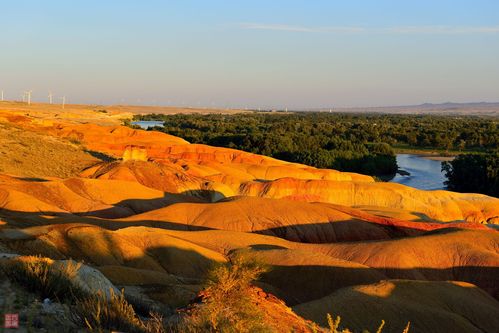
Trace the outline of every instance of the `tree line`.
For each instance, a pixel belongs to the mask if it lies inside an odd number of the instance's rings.
[[[133,120],[149,120],[162,121],[165,126],[152,129],[184,138],[190,142],[237,149],[322,168],[329,168],[378,176],[395,174],[397,166],[393,148],[409,148],[482,154],[477,156],[496,156],[488,152],[496,151],[499,144],[499,128],[497,118],[467,116],[405,115],[332,113],[317,112],[253,112],[232,115],[214,114],[203,115],[197,114],[165,115],[158,114],[136,115]],[[452,184],[461,180],[458,176],[462,167],[449,165],[446,170],[449,177],[448,185],[450,189],[460,190],[460,186]]]
[[[442,163],[442,169],[445,173],[447,178],[446,185],[449,190],[461,192],[472,192],[481,193],[497,197],[499,197],[499,149],[485,154],[463,154],[458,156],[452,161]]]
[[[373,175],[389,175],[398,171],[394,152],[388,143],[382,141],[380,137],[366,136],[360,127],[351,128],[344,120],[332,119],[319,113],[302,114],[298,113],[250,113],[248,114],[224,115],[217,114],[203,115],[174,115],[168,116],[155,114],[136,116],[135,120],[160,120],[164,122],[164,128],[157,127],[153,129],[184,138],[190,142],[237,149],[268,156],[291,162],[301,163],[321,168],[330,168],[339,170],[356,172]]]

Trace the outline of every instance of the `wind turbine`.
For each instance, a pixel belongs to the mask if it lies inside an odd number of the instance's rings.
[[[62,98],[61,96],[62,102],[62,109],[66,108],[65,107],[66,98],[64,95]]]
[[[30,91],[26,91],[25,93],[27,97],[27,102],[29,106],[31,103],[31,98],[32,90],[28,90]]]
[[[52,92],[49,91],[48,95],[49,103],[50,104],[52,104],[52,99],[53,95]]]
[[[1,90],[1,100],[3,103],[4,99],[4,92],[5,91]]]

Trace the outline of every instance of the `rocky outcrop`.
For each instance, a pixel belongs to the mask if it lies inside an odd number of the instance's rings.
[[[125,161],[134,160],[143,161],[147,161],[148,157],[147,154],[147,150],[143,147],[139,147],[131,145],[126,147],[124,152],[123,153],[122,160]]]

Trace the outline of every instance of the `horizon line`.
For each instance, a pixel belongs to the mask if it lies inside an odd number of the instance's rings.
[[[73,105],[76,106],[102,106],[117,107],[121,106],[128,107],[168,108],[189,109],[208,109],[215,110],[219,109],[228,110],[271,110],[278,111],[282,110],[295,111],[307,111],[328,110],[357,109],[390,108],[407,108],[412,107],[435,106],[435,107],[449,105],[447,104],[461,106],[471,105],[490,104],[499,106],[499,100],[494,102],[486,101],[464,102],[455,102],[449,101],[437,103],[425,102],[417,104],[376,105],[362,106],[333,106],[311,107],[284,107],[286,106],[274,107],[266,106],[258,107],[208,106],[197,105],[199,106],[174,105],[158,104],[160,105],[144,104],[133,104],[111,103],[65,103],[66,107]],[[27,102],[20,100],[2,100],[0,104],[14,103],[29,106]],[[31,105],[47,105],[60,106],[62,103],[52,103],[36,101],[31,100]]]
[[[489,26],[461,26],[439,25],[405,26],[381,27],[349,26],[308,26],[284,24],[272,23],[240,23],[239,27],[246,30],[260,30],[275,31],[290,32],[313,33],[358,34],[362,33],[385,34],[445,34],[449,35],[464,34],[494,34],[499,33],[499,25]]]

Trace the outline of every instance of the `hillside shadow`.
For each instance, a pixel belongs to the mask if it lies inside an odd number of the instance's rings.
[[[130,234],[126,241],[107,232],[103,237],[92,238],[91,233],[76,238],[80,242],[84,241],[86,245],[75,243],[75,239],[65,232],[62,240],[71,247],[56,247],[64,257],[84,262],[95,267],[114,265],[128,267],[128,271],[117,274],[107,275],[115,284],[126,289],[129,284],[123,282],[132,280],[143,279],[140,285],[153,300],[165,303],[173,308],[185,305],[195,296],[195,289],[189,286],[203,282],[207,273],[216,261],[197,250],[185,246],[182,242],[197,243],[167,235],[169,241],[157,242],[141,240],[138,233],[137,240]],[[499,298],[499,267],[467,266],[457,266],[443,269],[420,267],[405,269],[394,267],[372,268],[367,273],[365,268],[310,264],[305,262],[301,265],[291,265],[275,264],[270,266],[270,271],[262,275],[258,286],[284,300],[289,307],[325,297],[343,288],[380,282],[389,279],[398,279],[436,281],[458,280],[475,284],[497,299]],[[26,241],[33,241],[37,246],[26,246],[18,240],[14,240],[17,248],[26,248],[26,254],[34,254],[61,259],[54,257],[55,251],[49,251],[60,242],[55,239],[29,237]],[[172,274],[179,279],[175,282],[162,284],[146,282],[154,272]],[[365,294],[366,305],[384,299],[399,299],[398,289],[396,288],[383,296]],[[282,249],[279,245],[251,244],[251,248],[262,251]],[[372,307],[370,314],[374,313],[378,326],[385,313],[378,307]],[[144,251],[143,255],[129,257],[127,253],[137,253],[129,246],[140,246]],[[322,307],[323,311],[347,316],[347,313],[327,307]],[[404,318],[405,321],[411,320],[417,328],[419,324],[412,318]],[[406,297],[407,304],[412,303],[412,299]],[[307,319],[318,319],[304,314]],[[365,315],[360,312],[355,312],[357,316]],[[98,219],[89,219],[95,222],[102,221]],[[468,302],[462,298],[459,302]],[[429,314],[433,310],[425,309]],[[452,232],[446,229],[441,232]]]
[[[416,281],[461,281],[471,283],[479,287],[499,301],[499,286],[497,282],[499,278],[499,267],[471,266],[457,266],[449,268],[433,268],[417,267],[410,269],[404,269],[392,267],[371,268],[368,273],[366,269],[335,266],[306,265],[292,266],[272,265],[270,271],[262,275],[260,281],[273,286],[281,292],[278,296],[291,306],[321,298],[337,290],[345,287],[370,284],[389,279],[396,279]]]
[[[254,229],[250,226],[237,227],[237,223],[232,223],[209,226],[198,226],[175,221],[142,218],[138,217],[135,220],[132,216],[176,204],[184,203],[186,199],[183,195],[179,198],[171,194],[165,194],[164,198],[123,200],[106,209],[83,212],[56,212],[46,211],[32,212],[12,211],[5,209],[0,209],[0,217],[3,221],[3,227],[23,228],[53,224],[84,223],[112,230],[135,226],[141,226],[171,230],[197,231],[208,230],[222,230],[253,233],[281,238],[292,242],[320,244],[354,242],[371,242],[426,235],[437,233],[445,233],[463,229],[482,230],[488,230],[492,232],[489,228],[480,224],[464,223],[455,224],[449,223],[432,223],[433,229],[428,229],[425,223],[412,223],[412,227],[353,219],[331,222],[327,221],[314,223],[287,225],[262,229]],[[205,204],[207,203],[191,198],[193,204]],[[261,224],[267,224],[268,220],[264,220]],[[241,222],[246,221],[242,217]],[[252,221],[253,225],[258,221]],[[180,199],[179,203],[174,201]]]
[[[427,232],[424,230],[402,227],[388,226],[365,221],[351,220],[339,221],[318,223],[298,224],[277,227],[254,231],[254,233],[276,237],[290,241],[301,243],[325,244],[329,243],[385,240],[397,238],[417,236]]]
[[[213,230],[221,230],[253,233],[281,238],[292,242],[321,244],[347,242],[384,241],[397,238],[420,236],[429,231],[395,226],[389,226],[363,221],[351,220],[331,222],[292,225],[252,231],[238,228],[223,228],[224,224],[219,227],[199,225],[199,226],[173,221],[135,218],[129,217],[136,214],[137,209],[126,206],[115,206],[107,209],[80,213],[54,212],[47,211],[41,212],[24,212],[1,209],[0,216],[4,223],[3,228],[24,228],[38,226],[77,223],[88,224],[111,230],[115,230],[129,227],[140,226],[170,230],[192,231]],[[145,200],[144,203],[148,205],[154,205],[154,201]]]
[[[0,212],[0,220],[4,223],[0,226],[0,230],[12,228],[25,228],[45,226],[50,225],[73,224],[86,224],[110,230],[116,230],[129,227],[141,227],[139,226],[154,228],[169,230],[188,231],[197,231],[210,230],[212,229],[204,226],[194,226],[186,224],[166,221],[150,220],[127,220],[109,219],[88,215],[81,215],[63,212],[22,212],[3,209]]]
[[[118,159],[112,156],[108,155],[104,153],[86,149],[84,149],[84,152],[92,156],[93,157],[98,159],[103,162],[113,162],[118,160]]]
[[[387,225],[380,223],[358,220],[347,220],[341,221],[289,225],[253,231],[254,233],[276,237],[299,243],[310,243],[319,244],[353,242],[370,242],[383,241],[411,237],[449,233],[461,230],[480,230],[493,232],[487,227],[480,224],[460,224],[445,223],[434,225],[434,229],[428,229],[422,223],[421,228],[417,228],[397,225]]]
[[[163,197],[148,199],[129,199],[123,200],[111,205],[111,207],[103,209],[83,212],[73,212],[74,215],[90,217],[96,217],[110,219],[116,219],[125,218],[155,210],[167,207],[174,204],[183,203],[206,203],[195,197],[189,197],[181,194],[165,193]]]
[[[275,250],[288,249],[285,247],[276,245],[268,244],[253,244],[255,245],[250,245],[249,248],[253,250],[263,251],[270,250]]]
[[[25,181],[36,182],[46,182],[49,180],[45,179],[36,177],[13,177],[19,180]]]
[[[75,212],[72,214],[83,216],[92,216],[111,219],[122,218],[144,213],[154,210],[167,207],[174,204],[190,203],[195,204],[200,204],[213,203],[227,199],[221,192],[212,190],[191,190],[178,193],[162,192],[164,193],[163,197],[148,199],[128,199],[112,204],[112,207],[104,209],[84,212]]]
[[[201,199],[207,202],[208,203],[214,203],[223,200],[227,198],[222,192],[213,190],[195,189],[193,190],[189,190],[181,192],[179,193],[181,194],[189,197],[193,197]]]
[[[26,247],[26,251],[19,254],[39,255],[59,259],[54,253],[59,253],[66,257],[96,266],[119,265],[134,269],[155,271],[176,275],[180,280],[198,283],[206,278],[206,274],[217,261],[198,251],[215,254],[216,252],[205,247],[198,242],[166,234],[151,237],[157,241],[145,241],[139,240],[135,243],[130,239],[123,239],[117,233],[114,238],[112,233],[87,234],[82,238],[76,234],[70,237],[69,233],[74,229],[91,227],[91,225],[77,224],[62,230],[58,237],[62,237],[60,241],[49,242],[47,238],[40,238],[29,233],[24,234],[22,229],[17,230],[19,236],[9,240],[2,237],[3,243],[8,246],[11,242],[17,249],[22,248],[22,242],[38,241],[39,245]],[[260,279],[263,285],[273,286],[271,292],[278,292],[277,296],[291,306],[323,297],[339,289],[350,286],[371,284],[388,279],[395,279],[431,281],[462,281],[474,284],[486,291],[490,295],[499,300],[499,267],[467,265],[444,268],[415,267],[410,269],[395,267],[345,267],[341,260],[336,264],[321,265],[305,263],[298,265],[269,264],[269,271],[263,274]],[[287,248],[270,244],[251,244],[252,253],[257,255],[259,251],[288,250]],[[128,258],[124,250],[133,244],[144,249],[144,255]],[[72,248],[54,246],[59,244],[72,244]],[[40,234],[49,233],[51,228]],[[78,242],[89,242],[84,244]]]
[[[425,214],[424,213],[416,212],[411,212],[411,214],[419,217],[418,223],[419,222],[435,222],[433,221],[439,222],[439,221],[432,219]]]

